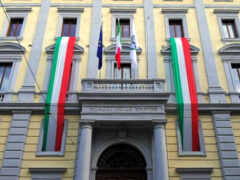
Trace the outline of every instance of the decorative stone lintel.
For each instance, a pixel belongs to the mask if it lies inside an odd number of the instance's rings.
[[[8,7],[7,9],[6,7],[6,12],[9,13],[22,13],[31,12],[32,10],[32,8],[26,8],[14,7],[12,8]]]
[[[110,8],[110,12],[113,13],[117,14],[115,13],[123,14],[132,14],[136,13],[136,10],[138,9],[134,8],[130,8],[132,9],[126,8],[121,8],[123,9],[119,8]]]
[[[61,13],[80,13],[84,12],[84,8],[66,8],[60,7],[59,9],[58,7],[58,12]]]
[[[238,14],[240,10],[238,9],[215,9],[212,11],[216,14],[220,13],[223,14]]]
[[[188,11],[188,9],[162,9],[161,13],[162,12],[164,14],[186,14]]]

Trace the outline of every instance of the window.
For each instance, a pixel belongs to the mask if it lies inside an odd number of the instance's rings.
[[[220,49],[219,49],[218,53],[221,55],[223,63],[226,76],[226,78],[228,85],[229,93],[232,103],[240,103],[240,44],[238,43],[233,43],[225,46]]]
[[[184,37],[183,27],[182,24],[182,20],[169,20],[169,27],[170,33],[170,37]]]
[[[0,101],[9,102],[13,101],[12,100],[13,95],[15,94],[14,89],[16,81],[18,77],[18,72],[21,60],[22,60],[22,56],[26,51],[26,49],[22,46],[16,43],[10,42],[1,42],[0,45],[0,93],[1,93],[0,97]]]
[[[232,70],[233,81],[237,92],[240,92],[240,64],[231,64]]]
[[[8,29],[7,36],[20,36],[20,33],[22,28],[23,22],[23,18],[12,18],[10,21],[9,27]]]
[[[6,92],[4,91],[8,90],[10,78],[11,68],[12,68],[12,64],[8,63],[4,64],[0,64],[0,92]]]
[[[63,134],[62,137],[61,151],[58,152],[54,151],[54,143],[51,144],[50,142],[55,142],[55,135],[56,131],[49,131],[48,134],[49,139],[47,143],[46,151],[44,153],[42,150],[43,141],[44,129],[43,130],[44,123],[44,119],[41,124],[40,132],[39,135],[39,139],[37,153],[36,155],[39,156],[64,156],[65,147],[66,143],[67,132],[68,126],[68,120],[64,120]],[[50,118],[49,123],[49,129],[56,129],[56,120]]]
[[[213,13],[214,12],[216,14],[219,26],[221,39],[224,42],[230,42],[239,41],[240,25],[238,16],[239,10],[235,9],[214,9]]]
[[[121,34],[121,37],[125,38],[129,38],[130,36],[130,19],[120,19]],[[116,20],[116,34],[117,36],[117,32],[118,20]]]
[[[165,18],[166,39],[167,41],[172,37],[184,37],[189,38],[188,33],[187,23],[186,18],[186,14],[188,11],[188,9],[162,9],[162,13],[164,14]]]
[[[116,41],[117,34],[117,30],[118,18],[120,21],[121,31],[122,41],[130,41],[131,33],[131,28],[133,21],[133,15],[136,11],[136,8],[120,9],[122,8],[111,8],[110,11],[112,14],[112,30],[111,41]]]
[[[24,29],[26,24],[28,13],[33,9],[29,8],[6,8],[6,10],[8,14],[9,19],[6,18],[4,23],[3,26],[2,34],[1,35],[0,40],[16,40],[15,36],[19,37],[18,38],[18,40],[22,40],[23,38]],[[10,18],[10,23],[9,21]]]
[[[224,33],[224,37],[227,38],[238,38],[238,36],[234,20],[222,20],[223,29]]]
[[[76,27],[77,19],[64,19],[63,22],[61,36],[75,36],[76,31]]]
[[[113,65],[115,66],[114,69],[114,78],[117,79],[131,79],[131,64],[121,64],[121,69],[119,70],[117,66],[117,64]]]
[[[176,127],[178,147],[178,152],[179,156],[206,156],[206,152],[204,142],[202,127],[200,119],[199,121],[199,137],[200,151],[183,151],[182,146],[181,134],[178,120],[176,120]]]
[[[112,44],[105,48],[104,53],[106,55],[106,59],[107,71],[106,78],[111,79],[138,79],[138,69],[131,68],[131,60],[129,55],[131,46],[130,43],[122,43],[122,47],[123,51],[121,53],[121,68],[122,69],[118,70],[115,58],[115,53],[116,45],[114,44]],[[143,49],[139,48],[135,51],[137,51],[137,62],[139,62],[139,55],[141,54],[142,50]]]
[[[76,40],[79,40],[80,21],[81,17],[81,13],[85,12],[83,8],[79,8],[75,7],[77,8],[58,8],[59,15],[57,31],[56,36],[54,39],[56,40],[58,36],[69,36],[76,37]]]

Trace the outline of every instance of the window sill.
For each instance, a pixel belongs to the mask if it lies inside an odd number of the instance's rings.
[[[222,38],[222,40],[221,38],[222,42],[240,42],[240,38]]]
[[[76,41],[79,41],[80,39],[80,37],[76,37]],[[58,36],[54,37],[55,42],[56,41],[58,37],[56,37]],[[65,35],[64,37],[66,37]]]
[[[64,156],[64,152],[37,152],[36,155],[38,157],[63,157]]]
[[[23,40],[23,37],[22,37],[8,36],[6,37],[0,37],[0,40],[3,41],[18,41],[16,40],[21,41]]]
[[[206,153],[205,153],[201,151],[197,152],[189,151],[190,152],[186,151],[180,151],[178,155],[180,157],[194,157],[192,156],[197,157],[206,157]]]

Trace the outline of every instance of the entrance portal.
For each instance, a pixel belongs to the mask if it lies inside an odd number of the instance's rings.
[[[98,161],[97,165],[98,169],[96,175],[96,180],[146,180],[146,163],[144,158],[142,154],[135,147],[125,144],[117,144],[108,148],[103,152]]]

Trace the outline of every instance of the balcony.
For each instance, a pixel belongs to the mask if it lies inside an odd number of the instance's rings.
[[[141,79],[137,80],[137,79],[126,80],[110,79],[83,79],[82,82],[82,88],[83,86],[82,92],[97,93],[160,93],[165,91],[164,88],[165,81],[161,79],[147,79],[145,80]]]
[[[169,97],[169,93],[165,91],[165,81],[161,79],[132,79],[128,80],[106,79],[82,79],[82,91],[78,95],[78,100],[82,107],[81,112],[81,122],[87,122],[92,121],[97,122],[98,125],[106,123],[119,123],[124,122],[128,123],[135,122],[149,123],[155,121],[165,121],[165,105]]]

